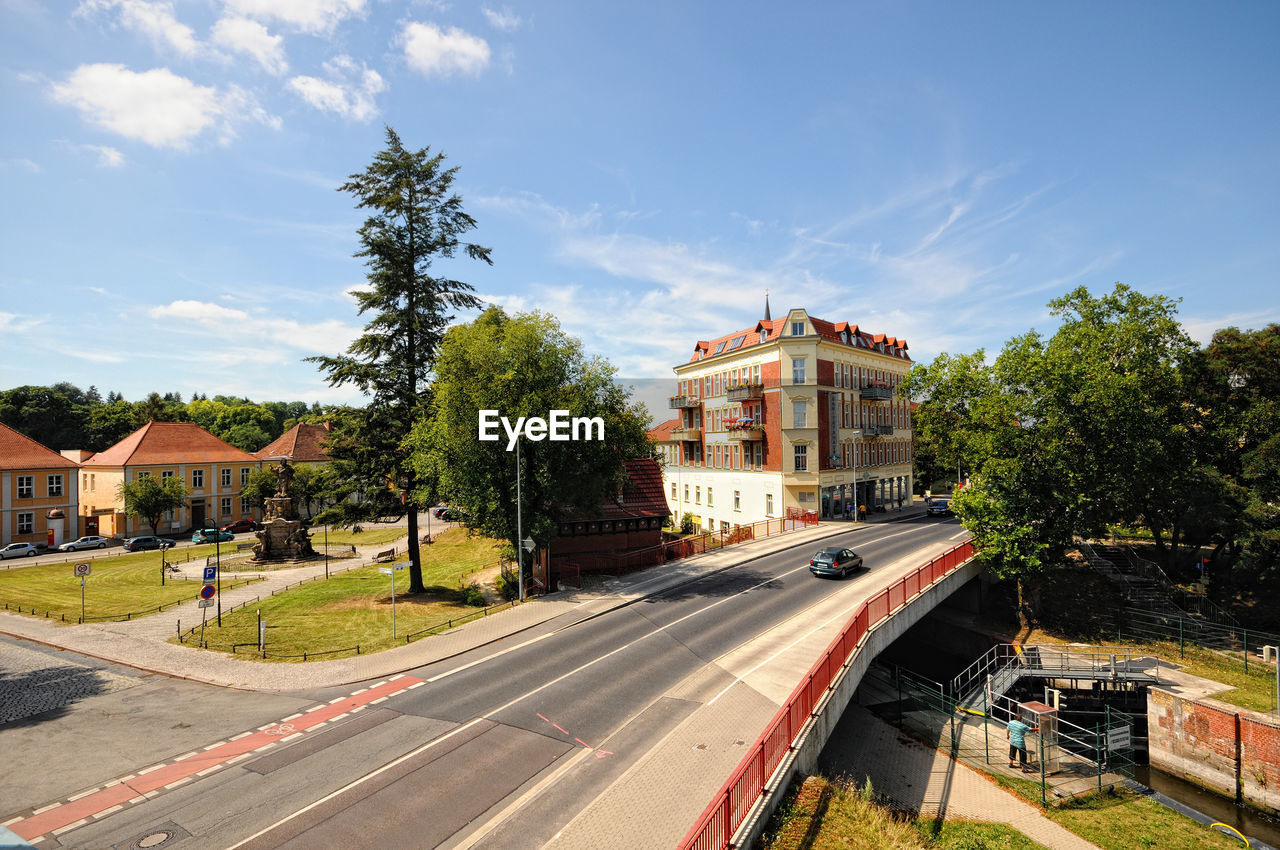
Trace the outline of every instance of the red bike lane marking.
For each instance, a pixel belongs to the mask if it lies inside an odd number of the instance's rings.
[[[402,676],[329,703],[322,703],[299,714],[232,740],[225,741],[181,759],[147,768],[125,780],[118,780],[102,789],[9,824],[8,828],[27,841],[92,817],[101,812],[159,791],[169,785],[219,767],[238,757],[286,740],[349,712],[399,693],[421,683],[420,679]]]

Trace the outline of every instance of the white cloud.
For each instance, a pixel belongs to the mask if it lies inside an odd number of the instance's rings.
[[[212,31],[212,41],[228,50],[249,55],[267,72],[278,76],[284,74],[288,66],[283,47],[283,37],[278,35],[272,36],[261,22],[239,17],[225,17],[217,21]]]
[[[277,128],[280,120],[266,113],[251,94],[235,86],[222,90],[209,86],[201,86],[164,68],[135,73],[120,64],[80,65],[65,82],[52,85],[53,99],[77,108],[85,120],[126,137],[137,139],[155,147],[185,148],[191,140],[208,130],[215,131],[223,143],[233,137],[235,125],[250,119]]]
[[[225,8],[237,16],[257,19],[278,21],[296,30],[311,34],[330,34],[341,21],[354,16],[363,16],[366,6],[366,0],[224,0]]]
[[[0,331],[6,331],[12,328],[17,328],[17,321],[19,317],[15,314],[7,312],[0,311]]]
[[[113,168],[123,166],[125,162],[124,153],[113,147],[88,144],[83,146],[85,149],[98,155],[98,166],[103,167]]]
[[[84,0],[76,10],[76,15],[86,15],[113,9],[118,11],[121,24],[126,28],[144,35],[161,47],[167,47],[185,56],[192,56],[202,52],[203,48],[191,28],[177,20],[173,3],[168,0]]]
[[[505,6],[500,10],[493,10],[486,7],[482,10],[490,25],[503,32],[512,32],[518,29],[522,22],[520,17],[514,13],[510,6]]]
[[[210,302],[190,300],[178,300],[148,309],[147,314],[150,318],[180,323],[186,333],[202,333],[224,341],[224,347],[228,352],[242,346],[244,350],[262,350],[265,342],[277,347],[310,352],[328,353],[345,349],[360,333],[359,329],[334,320],[311,323],[256,314]]]
[[[490,47],[486,41],[455,27],[443,31],[432,23],[410,22],[404,26],[399,38],[408,66],[426,76],[448,76],[456,72],[467,74],[479,74],[490,62]]]
[[[122,363],[126,359],[118,354],[119,346],[114,344],[110,349],[103,350],[78,349],[61,346],[59,352],[80,359],[92,362],[111,363]]]
[[[15,158],[11,159],[0,160],[0,167],[7,168],[16,168],[27,171],[31,173],[38,173],[42,171],[41,166],[33,160],[26,158]]]
[[[329,79],[306,76],[295,76],[288,81],[288,87],[300,96],[313,107],[322,111],[335,113],[349,120],[365,122],[377,115],[376,95],[386,89],[386,84],[377,72],[362,65],[358,66],[349,56],[339,56],[323,64]]]

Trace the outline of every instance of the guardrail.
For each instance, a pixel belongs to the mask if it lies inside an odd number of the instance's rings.
[[[965,542],[927,563],[862,604],[780,709],[728,780],[681,842],[681,850],[720,850],[727,846],[767,786],[768,781],[794,746],[797,738],[832,683],[862,645],[871,630],[940,579],[973,557],[974,547],[970,542]]]

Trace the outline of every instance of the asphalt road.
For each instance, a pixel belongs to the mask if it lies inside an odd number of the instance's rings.
[[[163,829],[184,837],[181,847],[431,847],[442,846],[529,847],[542,845],[699,705],[663,695],[719,656],[841,589],[841,581],[813,578],[806,569],[812,543],[728,569],[571,626],[556,620],[494,644],[407,674],[422,684],[338,718],[308,735],[165,790],[59,835],[64,847],[123,847]],[[861,527],[821,543],[856,548],[869,569],[843,581],[875,584],[877,568],[937,546],[960,531],[957,523],[923,520]],[[557,781],[533,802],[516,804],[526,790],[557,771]],[[296,695],[322,704],[352,695],[348,688]],[[273,705],[262,704],[261,723],[281,718]],[[246,703],[263,697],[245,693]]]

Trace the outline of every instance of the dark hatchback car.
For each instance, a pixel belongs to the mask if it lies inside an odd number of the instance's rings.
[[[173,546],[173,541],[153,536],[138,536],[124,540],[123,547],[126,551],[135,551],[150,550],[166,548]]]
[[[241,519],[234,522],[226,524],[221,527],[221,531],[236,533],[255,531],[258,527],[256,522],[251,519]]]
[[[863,558],[850,549],[837,549],[832,548],[819,550],[809,562],[809,569],[814,576],[845,576],[849,572],[863,568]]]
[[[944,499],[934,499],[927,509],[927,515],[932,516],[951,516],[952,512],[950,502]]]

